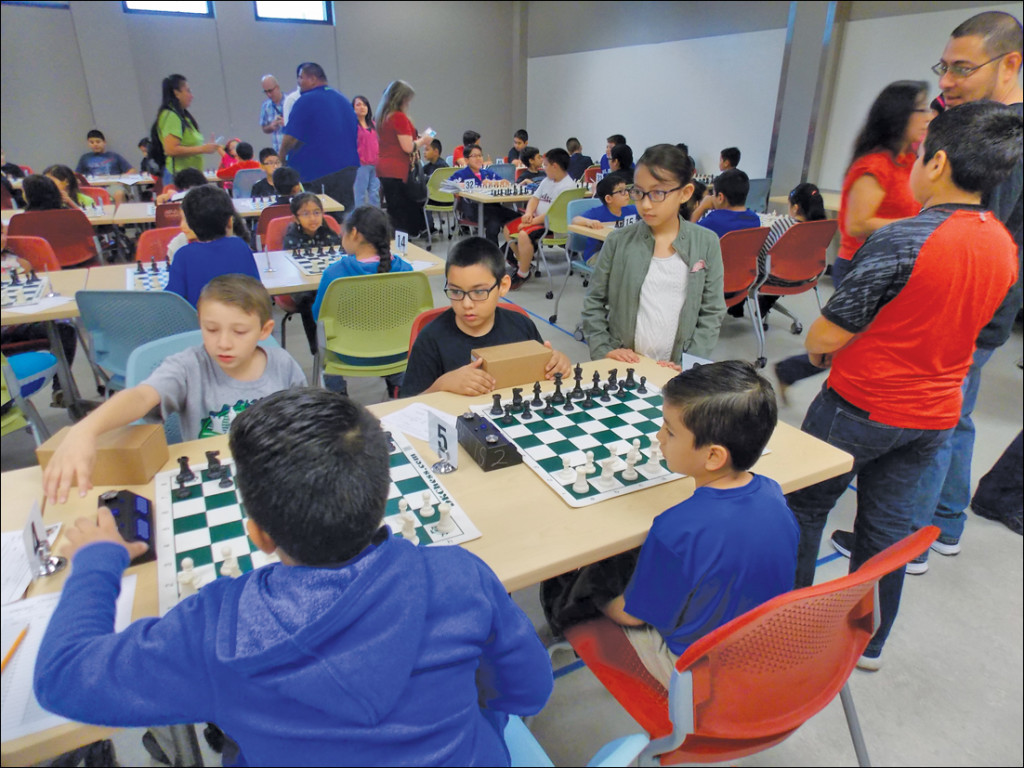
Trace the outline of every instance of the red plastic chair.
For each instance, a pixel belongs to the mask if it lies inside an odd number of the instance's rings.
[[[95,201],[104,205],[113,205],[112,197],[106,189],[101,187],[87,186],[80,186],[80,191]]]
[[[179,228],[183,220],[183,215],[180,202],[166,203],[156,205],[154,222],[156,228],[165,228],[172,227]]]
[[[835,580],[780,595],[725,624],[694,643],[677,661],[669,693],[643,667],[621,629],[605,617],[567,630],[566,637],[588,668],[653,739],[640,757],[640,764],[732,761],[780,743],[840,694],[859,764],[868,765],[868,756],[847,681],[877,627],[879,616],[877,605],[877,582],[928,549],[940,532],[936,526],[926,526],[871,558],[855,572]]]
[[[12,196],[6,185],[0,185],[0,209],[5,210],[9,210],[14,209],[14,205]]]
[[[262,250],[262,244],[266,242],[269,222],[277,218],[285,217],[292,218],[291,210],[289,204],[275,204],[263,209],[259,217],[256,230],[257,240],[257,250]]]
[[[84,187],[88,187],[89,183],[87,177],[83,174],[77,172],[73,172],[79,185],[80,191]]]
[[[49,243],[62,267],[76,266],[92,260],[99,260],[99,248],[92,225],[85,214],[81,210],[71,209],[22,212],[12,217],[8,229],[8,234],[12,237],[26,236],[43,238]]]
[[[138,240],[135,255],[136,260],[148,263],[155,259],[157,261],[166,261],[169,243],[183,231],[176,226],[144,230]]]
[[[785,232],[774,245],[767,256],[765,281],[757,286],[755,299],[761,296],[782,296],[793,295],[814,290],[820,311],[822,305],[818,288],[818,281],[825,272],[827,249],[838,229],[838,219],[797,223]],[[756,327],[759,332],[759,357],[765,358],[765,339],[759,301],[754,301],[758,317]],[[791,332],[798,335],[804,328],[799,320],[778,302],[773,308],[792,320]],[[781,281],[792,285],[769,285],[768,280]]]
[[[31,175],[34,173],[31,167],[26,165],[19,165],[19,168],[23,171],[26,176]]]
[[[411,351],[416,338],[424,326],[428,324],[443,312],[450,310],[450,307],[444,306],[428,310],[422,313],[415,318],[412,325],[410,336],[409,350]],[[509,302],[502,302],[497,308],[516,312],[525,316],[529,316],[529,313],[522,307],[517,304]]]
[[[294,219],[289,215],[288,217],[277,217],[269,221],[267,226],[266,237],[263,241],[266,250],[273,251],[283,250],[283,239],[289,226]],[[341,234],[341,226],[333,216],[325,216],[324,220],[333,231],[340,236]]]
[[[61,266],[53,249],[49,242],[42,237],[28,236],[9,236],[7,240],[7,248],[17,256],[29,262],[36,273],[40,275],[48,272],[61,270]]]
[[[723,288],[727,308],[746,302],[748,315],[755,326],[755,337],[760,338],[757,333],[760,324],[753,306],[752,289],[757,283],[758,275],[757,256],[769,233],[769,227],[761,227],[730,232],[723,236],[720,241],[724,268]],[[765,367],[766,361],[762,356],[757,362],[760,367]]]
[[[601,166],[598,164],[589,167],[585,170],[582,178],[587,184],[591,184],[595,183],[597,173],[601,173]]]

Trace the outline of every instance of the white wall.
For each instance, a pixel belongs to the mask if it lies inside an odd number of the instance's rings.
[[[848,22],[845,29],[831,111],[823,137],[824,149],[820,173],[817,179],[809,179],[824,189],[839,190],[856,136],[875,98],[886,85],[897,80],[924,80],[929,84],[932,96],[939,95],[938,79],[930,70],[930,66],[938,62],[951,32],[966,19],[980,12],[991,10],[1004,11],[1021,18],[1021,4],[1005,4]]]
[[[723,147],[736,146],[743,152],[740,167],[752,177],[763,177],[766,171],[786,34],[785,28],[764,31],[530,58],[528,62],[527,105],[531,143],[542,150],[563,145],[569,136],[579,136],[585,152],[596,159],[604,150],[606,137],[616,132],[625,135],[637,158],[649,144],[687,142],[701,172],[717,173],[719,152]]]

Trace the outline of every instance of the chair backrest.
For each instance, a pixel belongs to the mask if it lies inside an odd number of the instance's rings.
[[[571,223],[576,216],[584,215],[587,211],[601,206],[603,203],[595,198],[588,198],[587,197],[572,200],[568,203],[566,213],[567,222]],[[574,252],[582,252],[585,247],[586,236],[570,233],[566,245],[567,250]]]
[[[573,188],[561,192],[552,203],[547,212],[545,218],[548,235],[554,234],[564,236],[568,231],[568,224],[567,207],[570,202],[584,198],[587,190],[580,188]]]
[[[596,175],[601,171],[601,167],[598,163],[585,169],[582,179],[588,184],[593,184],[596,180]]]
[[[153,340],[198,328],[198,316],[195,308],[177,294],[165,291],[148,292],[134,291],[85,291],[76,292],[76,300],[83,325],[92,337],[94,362],[117,377],[125,377],[129,355],[136,347]]]
[[[267,229],[271,220],[282,217],[292,217],[290,205],[286,204],[275,204],[263,209],[259,217],[257,224],[256,233],[259,243],[265,242],[267,235]]]
[[[432,173],[427,182],[428,191],[427,202],[431,202],[445,204],[450,204],[454,203],[454,194],[441,189],[442,184],[460,169],[452,167],[438,168]]]
[[[5,210],[11,210],[15,208],[13,197],[5,184],[0,186],[0,209]]]
[[[183,220],[182,206],[180,202],[156,204],[155,213],[155,228],[177,227],[179,228]]]
[[[107,189],[101,187],[89,186],[82,186],[79,191],[92,199],[97,203],[104,205],[113,205],[113,200]]]
[[[809,281],[805,291],[825,272],[827,249],[835,235],[838,227],[838,220],[828,219],[810,222],[800,222],[789,228],[777,241],[770,251],[770,276],[789,282]]]
[[[340,235],[342,234],[342,224],[332,215],[328,214],[324,216],[324,222],[327,223],[334,233]]]
[[[454,166],[454,155],[449,154],[451,155],[446,156],[446,162],[449,167]]]
[[[514,165],[502,163],[503,164],[496,164],[491,166],[490,169],[492,171],[504,180],[514,181],[516,176],[516,168]]]
[[[248,168],[237,171],[233,178],[232,196],[235,198],[246,198],[251,196],[251,192],[252,186],[262,178],[266,178],[263,170],[258,168]]]
[[[166,227],[147,230],[143,231],[137,242],[135,256],[136,260],[148,263],[153,260],[160,261],[166,261],[169,243],[183,230],[176,227]]]
[[[750,186],[747,198],[747,207],[759,213],[765,213],[767,209],[771,180],[767,178],[751,178],[749,181]]]
[[[289,216],[287,217],[278,217],[269,221],[266,232],[266,238],[262,240],[262,244],[265,249],[271,251],[283,250],[283,239],[286,232],[293,219]],[[325,220],[333,220],[333,217],[325,216]]]
[[[932,525],[914,533],[871,558],[856,571],[844,577],[780,595],[721,626],[693,643],[677,661],[669,692],[639,675],[607,652],[602,627],[612,623],[604,618],[566,630],[567,638],[592,671],[624,707],[655,739],[645,752],[646,757],[660,756],[662,764],[731,760],[778,743],[832,701],[845,684],[878,624],[877,582],[928,549],[940,531]]]
[[[409,341],[409,351],[411,352],[414,343],[417,337],[423,328],[444,312],[451,308],[447,306],[443,306],[430,309],[423,312],[414,319],[412,326]],[[517,304],[510,302],[502,302],[497,308],[498,311],[504,310],[517,312],[526,316],[530,316],[524,308]]]
[[[18,167],[22,170],[25,175],[32,175],[33,171],[31,167],[26,165],[19,165]]]
[[[53,249],[48,241],[41,237],[19,236],[12,236],[7,238],[7,248],[14,254],[30,263],[34,271],[39,275],[48,272],[61,270],[61,266]]]
[[[421,272],[403,272],[399,273],[384,273],[335,279],[328,287],[321,305],[318,319],[323,322],[328,351],[351,358],[378,358],[399,357],[407,354],[412,324],[419,315],[434,306],[428,278]]]
[[[769,227],[761,227],[730,232],[721,238],[720,243],[724,267],[723,289],[727,296],[726,303],[730,307],[743,302],[747,297],[747,292],[756,281],[758,275],[757,256],[769,233]]]
[[[41,237],[49,243],[62,267],[75,266],[98,257],[93,227],[85,213],[76,209],[57,209],[59,210],[27,211],[16,215],[11,218],[8,230],[9,236],[30,236]]]
[[[89,184],[87,177],[83,174],[78,172],[74,172],[77,181],[80,189],[83,187],[87,187]]]

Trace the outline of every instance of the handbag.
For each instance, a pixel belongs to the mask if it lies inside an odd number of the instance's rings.
[[[406,192],[410,200],[418,205],[423,205],[426,201],[428,196],[427,183],[426,178],[419,160],[418,152],[414,152],[409,154],[410,167],[406,183]]]

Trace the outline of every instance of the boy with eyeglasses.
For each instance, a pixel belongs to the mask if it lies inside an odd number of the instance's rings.
[[[499,300],[510,290],[511,280],[505,272],[504,260],[496,245],[485,238],[473,236],[457,241],[449,251],[445,269],[447,283],[445,292],[451,302],[451,310],[442,313],[419,332],[410,354],[401,393],[402,397],[439,391],[472,396],[485,394],[493,390],[496,382],[482,367],[482,359],[472,360],[472,349],[524,341],[535,340],[550,348],[550,342],[544,342],[532,320],[522,313],[498,308]],[[551,380],[557,372],[567,376],[572,372],[568,356],[553,349],[546,370],[546,377]]]
[[[281,160],[276,150],[268,147],[261,150],[259,154],[259,161],[260,167],[266,175],[266,179],[261,179],[254,183],[251,189],[251,197],[271,197],[276,196],[276,191],[273,185],[273,176],[275,171],[281,167]]]
[[[637,217],[636,206],[627,203],[630,199],[626,180],[615,172],[604,177],[596,184],[595,199],[602,201],[601,205],[586,211],[586,215],[575,216],[571,223],[600,231],[606,223],[624,221],[628,216]],[[588,262],[600,249],[603,243],[599,239],[587,237],[583,253],[584,261]]]
[[[481,147],[476,144],[470,144],[464,147],[465,167],[452,174],[450,182],[473,182],[481,187],[494,186],[508,186],[509,182],[490,169],[484,167],[484,157]],[[514,210],[498,205],[486,205],[484,212],[484,234],[487,239],[496,244],[498,235],[506,223],[518,217]],[[477,214],[476,204],[460,199],[459,203],[461,216],[466,219],[476,220]]]

